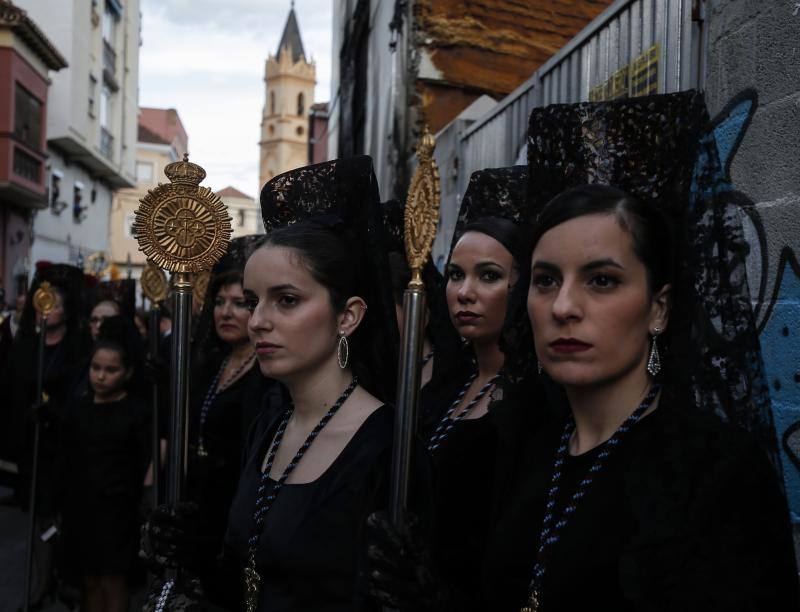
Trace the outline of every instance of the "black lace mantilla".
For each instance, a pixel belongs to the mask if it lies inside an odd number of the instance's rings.
[[[260,197],[263,219],[266,232],[302,221],[316,222],[334,230],[348,243],[359,266],[358,272],[361,295],[369,307],[363,323],[370,346],[353,347],[352,356],[361,381],[384,401],[392,401],[395,392],[398,345],[398,335],[387,256],[387,239],[382,227],[379,192],[371,158],[366,155],[351,158],[339,159],[296,169],[277,176],[264,185]]]
[[[450,253],[468,224],[484,217],[501,217],[519,224],[525,222],[526,196],[528,185],[528,169],[525,165],[480,170],[472,173],[460,207],[450,248]]]
[[[737,213],[724,199],[724,177],[703,97],[694,91],[609,102],[554,105],[532,111],[527,138],[530,176],[527,213],[530,223],[549,200],[570,187],[595,183],[613,185],[664,209],[676,226],[679,270],[673,298],[664,364],[672,390],[706,411],[713,412],[753,433],[776,466],[780,467],[774,424],[745,270],[745,259],[748,249]]]

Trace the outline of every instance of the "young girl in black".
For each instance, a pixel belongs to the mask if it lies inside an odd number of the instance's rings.
[[[135,561],[138,547],[138,510],[144,478],[150,458],[149,433],[149,407],[127,391],[134,372],[132,351],[123,340],[103,337],[102,332],[92,350],[89,372],[90,392],[72,403],[64,417],[61,439],[62,510],[65,553],[73,566],[84,578],[86,611],[91,612],[123,612],[128,609],[129,597],[126,576]]]

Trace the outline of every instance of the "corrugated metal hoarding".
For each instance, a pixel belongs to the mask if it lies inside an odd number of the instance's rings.
[[[529,114],[533,108],[554,103],[565,103],[678,91],[702,86],[704,47],[702,24],[700,20],[701,0],[619,0],[610,6],[521,86],[462,134],[460,141],[462,163],[459,180],[462,194],[472,171],[479,169],[511,165],[521,159]]]

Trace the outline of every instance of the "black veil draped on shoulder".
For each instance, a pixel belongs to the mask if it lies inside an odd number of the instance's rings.
[[[607,102],[551,105],[531,112],[527,140],[530,175],[528,195],[527,222],[532,224],[543,206],[561,192],[582,184],[610,184],[662,209],[672,221],[676,230],[676,286],[672,287],[673,305],[665,337],[664,372],[669,393],[678,395],[676,405],[696,405],[750,431],[780,470],[774,424],[744,263],[748,249],[737,212],[720,197],[725,181],[702,93],[691,91]]]
[[[264,226],[267,234],[276,229],[298,223],[316,223],[331,229],[343,238],[352,250],[353,259],[358,265],[357,275],[360,294],[369,307],[360,328],[364,330],[357,341],[351,342],[351,361],[362,385],[382,401],[392,402],[396,391],[397,361],[399,341],[387,257],[386,235],[382,227],[379,192],[371,158],[367,155],[325,162],[300,168],[278,175],[264,185],[260,197]]]

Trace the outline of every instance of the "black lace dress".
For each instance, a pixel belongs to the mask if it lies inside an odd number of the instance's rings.
[[[663,400],[661,406],[631,429],[596,476],[547,559],[540,604],[545,612],[581,610],[649,611],[796,610],[798,602],[797,574],[787,507],[774,470],[766,456],[747,435],[709,415],[685,412]],[[563,424],[555,421],[532,436],[524,436],[519,419],[507,422],[498,462],[509,467],[506,480],[498,485],[494,512],[495,518],[484,565],[484,591],[491,610],[517,610],[524,604],[534,564],[553,462]],[[600,449],[566,459],[556,508],[563,508]]]
[[[373,605],[365,600],[357,583],[364,550],[363,531],[366,518],[372,511],[386,509],[388,502],[388,480],[391,452],[393,410],[384,405],[371,414],[327,470],[315,481],[305,484],[285,485],[265,519],[256,557],[258,571],[262,578],[259,610],[273,612],[281,610],[331,612],[373,609]],[[281,414],[272,414],[260,419],[254,428],[245,464],[231,511],[226,543],[229,559],[235,559],[239,569],[245,567],[263,459],[276,430]]]

